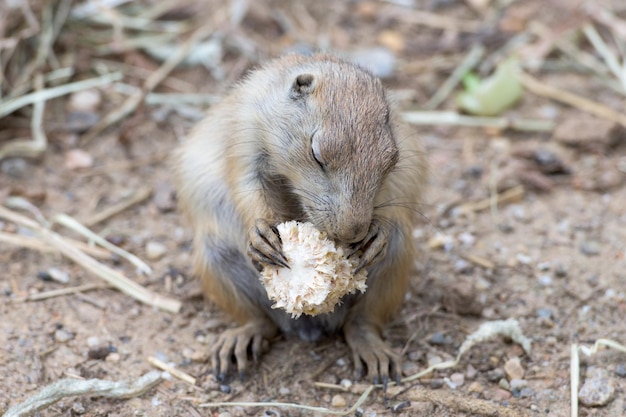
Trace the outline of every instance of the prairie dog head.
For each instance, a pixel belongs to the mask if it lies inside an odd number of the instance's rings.
[[[355,66],[338,60],[310,59],[310,62],[284,69],[279,82],[281,86],[272,98],[279,104],[275,106],[265,103],[266,112],[261,129],[263,158],[260,165],[264,186],[269,190],[268,199],[270,204],[282,205],[286,217],[295,216],[312,223],[332,239],[347,243],[359,242],[365,237],[373,218],[376,198],[385,178],[396,165],[399,155],[393,128],[391,110],[380,81],[367,72]]]

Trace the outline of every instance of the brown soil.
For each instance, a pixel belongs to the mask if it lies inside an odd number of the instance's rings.
[[[390,389],[387,398],[377,389],[362,406],[364,416],[387,415],[470,416],[458,403],[480,398],[517,415],[570,416],[570,345],[608,338],[624,343],[626,308],[626,186],[626,144],[603,143],[574,147],[556,142],[550,133],[528,133],[452,127],[412,127],[426,145],[432,172],[429,195],[420,210],[422,224],[414,236],[421,253],[401,314],[385,335],[404,358],[407,375],[426,368],[429,360],[453,358],[466,336],[487,320],[515,318],[533,343],[533,353],[527,357],[519,346],[499,338],[472,348],[456,368],[436,372],[414,385],[445,393],[448,403],[416,401],[410,384]],[[312,412],[272,407],[198,408],[199,403],[231,401],[275,401],[327,407],[345,401],[347,408],[356,401],[364,381],[353,381],[351,355],[340,338],[315,345],[279,338],[242,382],[236,378],[221,387],[213,377],[205,356],[209,346],[230,321],[201,298],[198,284],[190,272],[190,230],[174,207],[168,208],[171,172],[166,158],[194,123],[166,107],[143,106],[127,121],[84,144],[64,128],[66,97],[52,101],[46,114],[50,146],[41,161],[5,160],[0,178],[0,194],[25,195],[48,217],[63,212],[83,221],[148,185],[154,196],[92,228],[145,260],[147,243],[156,241],[168,247],[165,256],[149,262],[155,273],[142,278],[125,262],[106,262],[153,291],[181,299],[185,303],[179,315],[150,308],[111,288],[31,302],[19,301],[26,295],[98,281],[96,277],[56,253],[48,254],[0,243],[0,297],[0,411],[18,403],[48,384],[64,377],[134,379],[152,369],[146,358],[155,355],[199,379],[195,387],[172,378],[140,397],[126,400],[89,397],[67,398],[41,412],[40,416],[104,416],[243,415],[308,415]],[[443,31],[410,23],[388,11],[399,9],[384,2],[319,2],[305,6],[265,0],[254,7],[237,32],[257,48],[257,57],[274,56],[295,43],[315,45],[323,34],[337,50],[351,50],[384,44],[381,30],[405,46],[397,50],[398,67],[394,76],[385,82],[392,91],[411,91],[409,99],[399,99],[400,108],[407,110],[426,102],[456,64],[438,70],[435,57],[450,57],[457,65],[473,41],[483,42],[493,52],[515,33],[498,32],[442,36]],[[591,365],[606,369],[615,388],[615,400],[600,408],[581,407],[581,416],[616,416],[626,414],[626,380],[620,370],[626,363],[625,355],[603,349],[597,356],[583,359],[582,371]],[[202,68],[178,69],[171,76],[190,88],[187,92],[220,93],[256,61],[232,49],[225,55],[223,67],[229,75],[225,82],[217,82]],[[624,99],[587,74],[562,71],[537,74],[544,81],[623,111]],[[561,2],[514,2],[500,21],[541,20],[551,26],[556,18],[563,26],[577,18],[563,18]],[[558,123],[582,117],[583,112],[527,93],[510,115],[521,117],[552,117]],[[521,184],[526,188],[520,200],[476,211],[461,211],[465,204],[489,198],[494,191]],[[483,18],[460,1],[419,1],[439,15],[477,20]],[[505,363],[519,356],[527,387],[506,390]],[[94,166],[74,171],[66,167],[66,153],[77,147],[94,157]],[[280,32],[275,11],[302,18],[297,23],[298,37]],[[105,87],[100,114],[120,105],[124,97]],[[41,273],[55,267],[70,274],[67,285],[41,279]],[[116,59],[155,69],[157,65],[137,51]],[[317,387],[316,382],[339,384],[345,379],[354,383],[352,393]],[[453,389],[446,383],[453,373],[464,374],[464,384]],[[547,169],[541,156],[549,156],[561,169]],[[23,232],[7,221],[0,226],[6,232]],[[9,121],[17,131],[26,118],[15,117]],[[455,100],[449,99],[444,106],[453,109]],[[129,75],[130,83],[142,82]],[[441,249],[436,241],[448,242]]]

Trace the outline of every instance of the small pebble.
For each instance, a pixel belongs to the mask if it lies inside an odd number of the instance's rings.
[[[509,380],[518,379],[523,379],[524,375],[524,369],[521,364],[519,357],[514,357],[506,361],[504,368]]]
[[[98,337],[96,336],[90,336],[87,340],[87,346],[91,348],[91,347],[95,347],[101,344]]]
[[[68,111],[96,111],[100,105],[102,99],[100,91],[96,89],[88,89],[71,94],[69,98],[68,107]]]
[[[345,399],[342,395],[338,394],[337,394],[332,397],[331,401],[331,405],[332,407],[341,408],[346,407],[347,403]]]
[[[88,358],[90,359],[97,360],[101,360],[106,359],[106,358],[111,352],[111,351],[107,345],[100,345],[102,346],[93,347],[88,350]]]
[[[567,277],[568,273],[567,269],[566,268],[564,265],[558,265],[555,269],[555,273],[556,277],[563,278]]]
[[[111,352],[108,356],[107,354],[105,361],[111,363],[116,363],[120,361],[120,354],[116,352]]]
[[[69,113],[66,118],[65,123],[66,121],[65,128],[66,130],[73,133],[79,134],[83,133],[88,130],[92,127],[98,122],[100,118],[98,114],[94,112],[75,111]]]
[[[74,334],[63,329],[59,329],[55,331],[54,336],[55,341],[59,343],[64,343],[74,338]]]
[[[471,393],[482,393],[484,390],[484,386],[480,383],[476,381],[473,381],[468,387],[468,391]]]
[[[535,396],[536,393],[535,392],[532,388],[528,387],[523,387],[519,392],[519,397],[522,398],[527,398]]]
[[[72,404],[71,411],[72,415],[81,415],[85,414],[86,410],[84,406],[81,402],[75,402]]]
[[[154,241],[152,241],[147,243],[145,248],[146,252],[146,257],[151,260],[157,260],[164,256],[167,252],[167,248],[164,244]]]
[[[510,391],[510,387],[511,388],[509,383],[505,378],[501,378],[498,383],[499,387],[503,389],[504,390]]]
[[[466,369],[465,376],[468,379],[472,380],[476,378],[478,372],[476,368],[475,368],[470,364],[469,363]]]
[[[521,264],[526,265],[530,264],[532,260],[530,257],[530,256],[520,253],[516,255],[516,257],[517,261]]]
[[[587,369],[585,381],[578,394],[580,403],[586,406],[603,406],[607,404],[613,399],[615,392],[615,387],[613,381],[606,370],[602,368],[591,367]]]
[[[459,372],[451,374],[450,377],[450,381],[457,387],[459,387],[463,385],[465,381],[465,377],[463,373],[457,373]]]
[[[54,268],[49,268],[47,272],[51,279],[57,282],[65,284],[69,282],[70,278],[69,273],[53,267]]]
[[[281,387],[279,390],[279,394],[285,396],[290,394],[291,392],[289,388],[285,387]]]
[[[442,345],[449,344],[450,342],[449,338],[447,338],[444,334],[440,332],[435,332],[431,337],[429,341],[430,344],[437,345]]]
[[[521,379],[513,379],[509,382],[510,386],[510,390],[520,390],[528,385],[528,381]]]
[[[347,379],[343,379],[340,381],[340,385],[343,387],[347,389],[351,387],[353,384],[353,382],[351,380]]]
[[[370,70],[374,76],[384,79],[393,76],[396,68],[396,57],[392,51],[383,47],[374,47],[376,48],[371,48],[353,51],[348,56],[349,60],[357,64]]]
[[[339,358],[338,360],[337,358],[336,364],[341,367],[343,367],[347,365],[347,363],[345,359],[343,358]]]
[[[0,162],[0,172],[8,175],[14,178],[24,178],[27,174],[28,170],[28,166],[25,160],[21,158],[8,158]]]
[[[618,364],[615,369],[615,373],[620,377],[625,378],[626,376],[626,365],[622,363],[623,364]]]
[[[551,286],[553,282],[552,277],[549,275],[541,275],[538,280],[540,284],[541,285],[547,287],[547,286]]]
[[[486,377],[488,381],[492,382],[496,382],[498,381],[505,376],[505,371],[501,368],[494,368],[496,369],[491,370],[486,373]]]
[[[462,259],[458,259],[454,264],[454,271],[459,274],[467,274],[471,273],[473,269],[473,265],[469,262],[465,260]]]
[[[587,256],[595,256],[599,254],[600,252],[600,244],[596,241],[586,241],[581,244],[580,249],[581,253],[582,253]]]
[[[220,392],[227,394],[228,394],[231,392],[231,388],[230,385],[222,384],[220,384],[219,387]]]
[[[440,356],[430,353],[428,353],[427,356],[427,362],[429,367],[433,366],[442,362],[443,362],[443,360]]]
[[[444,386],[444,380],[440,378],[432,378],[430,382],[430,387],[433,389],[438,389]]]
[[[75,170],[84,168],[88,168],[93,166],[94,160],[92,156],[88,153],[80,149],[74,149],[66,152],[64,165],[66,169],[71,170]]]

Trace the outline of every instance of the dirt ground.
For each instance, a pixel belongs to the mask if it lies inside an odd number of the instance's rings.
[[[517,319],[524,334],[532,340],[533,350],[529,356],[516,344],[499,337],[472,348],[455,368],[437,371],[419,381],[372,393],[355,415],[446,416],[486,415],[464,409],[462,404],[473,399],[486,400],[506,416],[570,416],[570,347],[573,342],[589,346],[602,337],[626,344],[626,324],[626,135],[615,126],[613,144],[604,135],[571,145],[554,133],[447,126],[412,126],[412,131],[424,142],[431,167],[428,196],[419,211],[422,218],[413,236],[420,253],[402,311],[386,333],[387,340],[404,356],[404,374],[411,375],[438,361],[452,359],[466,336],[487,320]],[[51,143],[40,160],[9,158],[1,162],[0,196],[22,195],[49,217],[64,212],[83,222],[148,186],[152,196],[92,227],[96,232],[147,261],[155,272],[149,277],[138,275],[127,262],[104,261],[149,289],[184,301],[181,313],[174,314],[151,308],[113,289],[100,289],[35,301],[22,301],[25,296],[99,281],[94,275],[56,253],[45,253],[0,242],[0,410],[6,410],[59,378],[135,379],[153,369],[147,358],[158,357],[198,379],[194,386],[173,378],[135,399],[109,399],[87,396],[66,398],[40,412],[40,416],[173,416],[318,415],[314,412],[287,408],[230,406],[202,408],[198,404],[210,402],[284,402],[343,410],[356,402],[368,381],[354,381],[351,355],[341,338],[313,345],[280,337],[247,376],[220,384],[213,377],[205,358],[208,347],[231,321],[201,298],[199,285],[190,272],[191,231],[175,207],[168,156],[177,147],[203,106],[142,105],[131,117],[85,143],[69,126],[68,96],[49,102],[44,127]],[[476,41],[493,53],[533,21],[564,30],[581,22],[575,6],[564,1],[503,1],[481,13],[460,0],[413,1],[417,9],[448,18],[484,23],[486,27],[467,34],[416,23],[419,15],[393,2],[297,2],[261,1],[252,6],[238,28],[225,31],[226,46],[221,65],[225,77],[218,81],[202,66],[178,68],[157,92],[220,94],[259,60],[289,51],[324,46],[339,52],[363,51],[383,45],[389,47],[395,59],[395,71],[383,81],[396,97],[400,110],[414,110],[425,104]],[[604,348],[596,356],[582,358],[581,373],[598,368],[607,372],[603,384],[614,388],[613,398],[600,407],[580,406],[579,416],[626,416],[626,355]],[[587,72],[554,66],[533,73],[544,82],[624,112],[626,100]],[[590,117],[580,110],[527,92],[507,117],[550,119],[561,128],[566,122]],[[154,71],[160,64],[137,50],[105,57],[137,69]],[[14,137],[29,136],[27,112],[0,119],[0,128]],[[120,105],[126,97],[110,86],[100,88],[99,117]],[[488,199],[501,190],[524,189],[514,201],[491,206]],[[99,58],[85,51],[70,28],[59,40],[65,49],[77,42],[77,54],[87,59]],[[71,151],[79,148],[94,159],[86,168],[71,168]],[[617,0],[600,2],[625,20],[626,8]],[[47,279],[51,267],[69,274],[67,284]],[[127,71],[124,82],[140,86],[145,72]],[[440,394],[444,401],[437,403],[416,397],[418,390]],[[0,223],[1,231],[28,235],[27,231],[7,221]],[[344,391],[319,386],[319,382],[347,387]],[[453,95],[440,108],[455,109]],[[286,21],[296,25],[292,32],[285,32]],[[242,54],[245,47],[254,47],[254,54]],[[204,2],[217,10],[219,2]],[[488,201],[481,209],[472,203]],[[155,245],[165,253],[153,253]]]

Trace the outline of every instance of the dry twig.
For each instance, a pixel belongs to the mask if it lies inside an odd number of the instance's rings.
[[[60,253],[72,260],[86,269],[90,271],[114,287],[136,299],[146,304],[157,307],[170,312],[177,313],[181,307],[181,302],[175,299],[159,295],[145,288],[124,276],[119,272],[99,262],[68,242],[64,237],[52,231],[33,220],[17,213],[3,206],[0,206],[0,217],[20,225],[28,228],[32,230],[49,245],[56,247]]]
[[[520,79],[524,87],[535,94],[549,98],[579,109],[599,117],[618,123],[626,128],[626,114],[614,110],[606,106],[575,94],[557,88],[542,82],[535,78],[525,73],[520,73]]]
[[[416,125],[446,125],[489,128],[544,132],[553,131],[555,124],[552,120],[536,119],[514,119],[503,117],[479,117],[462,115],[453,111],[406,111],[401,114],[402,118],[408,123]]]
[[[3,417],[21,417],[31,415],[37,411],[49,406],[66,397],[79,395],[98,396],[113,398],[130,398],[142,395],[161,382],[162,380],[160,372],[156,371],[152,371],[144,375],[135,381],[131,382],[123,381],[112,381],[97,379],[82,380],[72,379],[61,379],[45,387],[36,394],[19,404],[7,410]]]
[[[152,193],[152,189],[149,187],[143,187],[132,194],[131,196],[117,204],[106,209],[83,222],[86,226],[91,227],[106,220],[147,199]]]
[[[162,370],[167,372],[171,375],[191,385],[195,385],[196,379],[190,375],[158,359],[153,356],[148,357],[148,362],[154,366]]]

